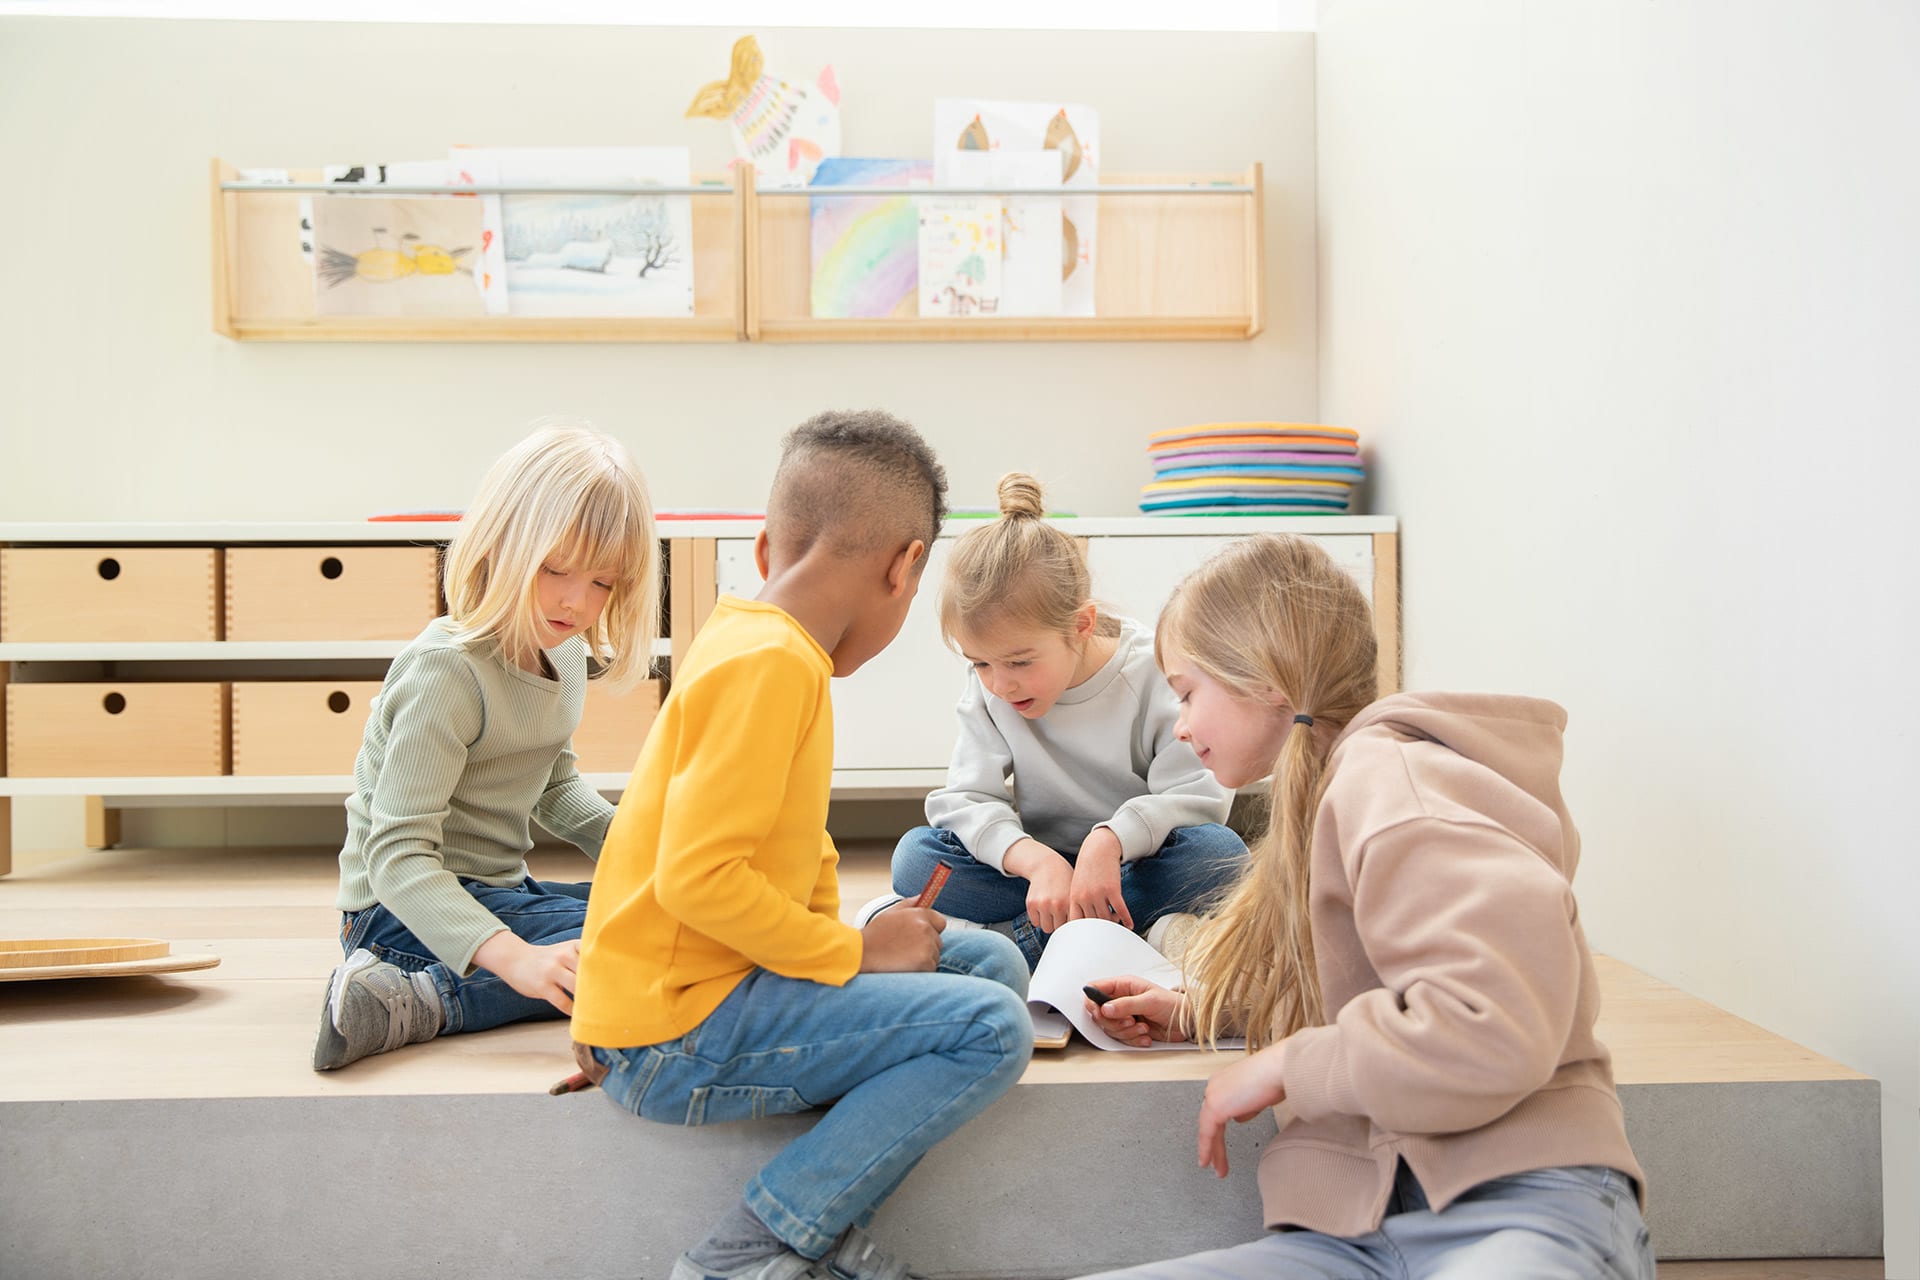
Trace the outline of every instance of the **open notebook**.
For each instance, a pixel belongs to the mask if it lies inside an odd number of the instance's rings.
[[[1154,1042],[1145,1048],[1124,1044],[1107,1035],[1087,1013],[1082,987],[1104,978],[1130,974],[1170,988],[1182,984],[1182,970],[1140,937],[1115,921],[1087,918],[1069,922],[1051,935],[1029,985],[1029,1010],[1034,1023],[1036,1048],[1061,1048],[1067,1044],[1075,1028],[1096,1047],[1119,1051],[1193,1050],[1195,1044]],[[1238,1043],[1222,1039],[1222,1048]]]

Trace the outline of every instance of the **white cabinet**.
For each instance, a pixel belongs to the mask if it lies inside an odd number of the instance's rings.
[[[944,646],[938,628],[937,595],[953,540],[944,537],[936,542],[908,617],[895,641],[852,676],[833,681],[836,770],[946,769],[955,734],[953,711],[967,670],[962,659]],[[723,540],[718,544],[716,581],[720,592],[752,599],[762,583],[753,562],[750,540]]]
[[[1134,618],[1150,628],[1176,585],[1209,557],[1236,539],[1225,536],[1175,536],[1154,534],[1138,536],[1107,536],[1087,538],[1087,559],[1095,597],[1119,614]],[[1372,536],[1364,534],[1318,536],[1314,538],[1354,579],[1370,602],[1374,599],[1376,569]]]
[[[937,541],[919,592],[897,640],[854,675],[834,682],[836,794],[918,796],[942,782],[955,736],[954,708],[966,681],[966,663],[944,644],[938,628],[938,596],[953,538]],[[1316,538],[1354,578],[1374,607],[1382,651],[1381,692],[1398,687],[1398,630],[1396,522],[1389,517],[1259,518],[1174,520],[1142,518],[1061,519],[1058,526],[1085,541],[1094,596],[1112,610],[1151,626],[1175,585],[1205,559],[1238,536],[1265,531],[1295,532]],[[751,599],[762,583],[753,562],[751,538],[720,538],[714,543],[717,591]],[[967,533],[973,522],[955,522],[955,534]]]

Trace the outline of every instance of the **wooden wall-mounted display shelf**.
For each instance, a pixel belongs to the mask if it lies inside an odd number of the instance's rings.
[[[1257,162],[1238,174],[1111,175],[1097,188],[1062,188],[1061,199],[1098,198],[1095,317],[923,317],[915,314],[873,319],[817,319],[811,316],[811,257],[809,231],[811,197],[857,198],[865,194],[919,194],[917,189],[831,187],[747,192],[746,337],[753,342],[1003,341],[1157,341],[1250,339],[1264,329],[1264,193],[1261,167]],[[968,192],[930,189],[925,194],[947,196]]]
[[[468,318],[321,317],[314,314],[311,265],[298,253],[300,196],[327,190],[316,171],[292,171],[292,185],[239,181],[233,165],[213,162],[214,329],[234,339],[279,341],[594,342],[717,341],[811,342],[978,341],[1230,341],[1251,339],[1264,329],[1264,187],[1259,163],[1237,173],[1112,176],[1096,188],[1060,189],[1062,199],[1094,198],[1099,203],[1094,317],[922,317],[913,313],[873,319],[815,319],[811,314],[811,199],[966,194],[966,189],[835,187],[756,190],[746,178],[700,179],[693,191],[695,315],[682,318],[567,318],[495,316]],[[357,194],[408,194],[412,187],[359,188]],[[508,188],[460,188],[485,193]]]
[[[290,170],[290,184],[241,182],[234,165],[213,161],[213,328],[227,337],[245,341],[610,342],[732,342],[744,338],[744,279],[740,268],[744,195],[736,178],[696,176],[694,188],[665,188],[667,194],[686,194],[692,206],[695,306],[693,317],[344,317],[315,315],[312,265],[300,254],[300,198],[326,190],[318,170]],[[422,189],[393,186],[331,189],[334,195],[406,195]],[[466,188],[488,194],[500,187]]]

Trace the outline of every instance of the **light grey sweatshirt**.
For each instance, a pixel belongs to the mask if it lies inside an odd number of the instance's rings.
[[[528,877],[524,856],[532,846],[530,819],[596,857],[613,809],[579,774],[570,741],[582,714],[587,673],[585,643],[574,637],[546,654],[558,679],[533,674],[503,659],[497,645],[460,646],[449,638],[447,619],[440,617],[397,654],[373,704],[355,767],[355,792],[347,798],[348,826],[336,906],[346,912],[382,903],[446,965],[464,976],[480,943],[507,927],[464,890],[461,878],[507,887]]]
[[[1068,689],[1042,718],[1029,721],[1004,701],[988,693],[971,669],[957,711],[959,733],[945,785],[927,797],[928,823],[954,832],[976,859],[1003,871],[1006,851],[1026,836],[1071,856],[1096,826],[1108,826],[1120,840],[1126,862],[1154,855],[1175,828],[1225,821],[1233,797],[1174,734],[1178,713],[1177,700],[1154,662],[1151,637],[1137,622],[1123,618],[1115,651],[1103,666],[1079,686]]]

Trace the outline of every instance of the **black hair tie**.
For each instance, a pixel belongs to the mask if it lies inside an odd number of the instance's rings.
[[[1296,714],[1293,719],[1293,723],[1306,725],[1310,727],[1314,724],[1314,720],[1311,715],[1303,714]]]

